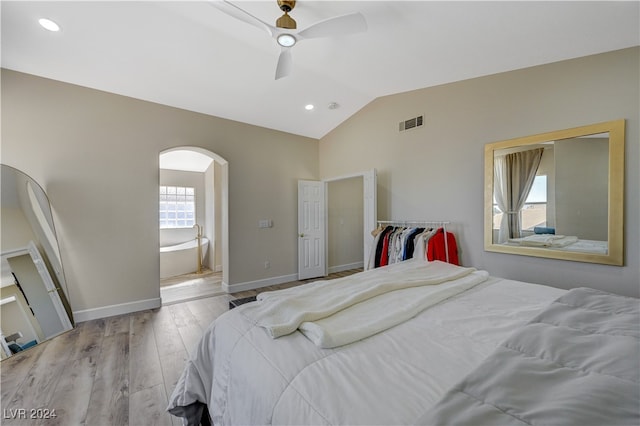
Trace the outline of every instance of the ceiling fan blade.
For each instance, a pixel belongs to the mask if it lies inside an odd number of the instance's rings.
[[[365,18],[360,12],[331,18],[312,25],[304,30],[300,31],[297,36],[305,39],[353,34],[366,31],[367,29],[367,23]]]
[[[278,61],[275,78],[277,80],[287,76],[291,74],[293,62],[291,53],[290,48],[282,48]]]
[[[263,21],[230,2],[225,0],[217,1],[208,2],[219,10],[239,20],[254,26],[266,32],[271,36],[275,36],[276,28],[269,24]]]

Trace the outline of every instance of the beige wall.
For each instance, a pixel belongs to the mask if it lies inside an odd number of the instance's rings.
[[[640,295],[639,169],[640,165],[639,103],[640,61],[638,47],[619,51],[505,73],[379,98],[320,140],[320,177],[338,176],[373,168],[378,169],[378,219],[450,220],[459,240],[462,263],[487,270],[494,275],[568,288],[583,285],[635,296]],[[483,247],[483,150],[486,143],[621,118],[626,118],[625,267],[616,267],[484,252]],[[399,133],[398,122],[424,113],[424,127]]]
[[[52,203],[73,310],[89,317],[95,309],[132,302],[157,300],[159,296],[159,245],[158,214],[159,152],[177,146],[196,146],[212,151],[229,162],[229,285],[292,274],[297,270],[296,195],[297,179],[318,179],[318,149],[316,140],[168,107],[2,69],[2,162],[22,170],[43,186]],[[258,229],[258,219],[273,218],[274,228]],[[270,270],[264,270],[264,260],[270,261]]]
[[[583,239],[607,241],[608,231],[608,185],[608,139],[598,138],[581,138],[555,141],[556,179],[556,233],[567,235],[576,235]]]

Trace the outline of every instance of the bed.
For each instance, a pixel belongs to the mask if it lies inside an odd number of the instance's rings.
[[[580,239],[574,236],[569,236],[546,234],[537,234],[519,238],[512,238],[503,244],[524,247],[537,247],[556,250],[586,253],[603,254],[608,254],[608,241],[592,240]]]
[[[640,348],[638,300],[587,289],[566,290],[488,276],[486,272],[439,262],[411,260],[330,281],[320,281],[281,291],[261,293],[256,302],[244,304],[220,316],[207,330],[186,366],[169,401],[168,411],[191,424],[206,423],[208,412],[214,424],[305,424],[393,425],[408,424],[578,424],[585,419],[607,420],[606,424],[638,424],[640,420],[639,370]]]

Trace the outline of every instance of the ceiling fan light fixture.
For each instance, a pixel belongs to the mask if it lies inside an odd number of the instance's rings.
[[[278,44],[283,47],[291,47],[296,44],[297,40],[296,39],[293,35],[287,33],[283,33],[278,36],[277,39]]]

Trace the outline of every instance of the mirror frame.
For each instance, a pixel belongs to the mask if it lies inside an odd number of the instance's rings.
[[[485,159],[484,182],[484,247],[485,251],[574,261],[624,266],[624,182],[625,120],[621,119],[606,122],[512,139],[486,144],[484,154]],[[602,254],[565,251],[546,248],[530,247],[519,247],[493,243],[493,198],[494,176],[494,154],[496,150],[521,146],[537,144],[550,141],[573,138],[597,134],[609,132],[608,209],[608,254]]]

